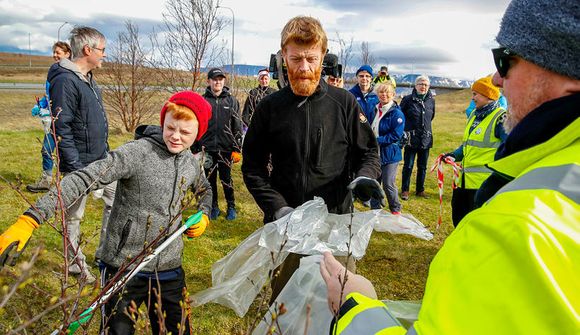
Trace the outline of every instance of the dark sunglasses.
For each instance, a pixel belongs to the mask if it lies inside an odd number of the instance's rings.
[[[508,71],[510,67],[510,59],[517,55],[510,50],[504,47],[499,47],[501,48],[496,48],[492,49],[492,52],[496,68],[499,74],[502,78],[506,76]]]

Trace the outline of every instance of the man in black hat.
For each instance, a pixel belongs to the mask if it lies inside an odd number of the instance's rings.
[[[208,73],[208,85],[203,95],[212,107],[212,116],[209,121],[207,133],[200,139],[198,150],[205,150],[205,172],[213,190],[212,208],[209,219],[216,220],[221,212],[218,205],[217,178],[218,172],[223,188],[227,203],[226,220],[234,220],[237,215],[235,205],[234,189],[231,174],[232,163],[237,163],[241,158],[242,121],[240,116],[239,103],[229,92],[229,88],[225,86],[226,76],[221,68],[212,68]]]

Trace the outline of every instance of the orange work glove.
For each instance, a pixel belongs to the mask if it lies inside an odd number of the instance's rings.
[[[5,231],[0,237],[0,267],[3,267],[6,262],[11,266],[15,265],[17,259],[23,251],[27,244],[34,230],[40,226],[32,217],[25,215],[21,215],[16,222]],[[11,252],[16,248],[15,253]]]
[[[198,223],[193,225],[184,232],[184,233],[189,239],[201,236],[203,234],[210,222],[209,217],[205,214],[203,214],[202,217]]]
[[[231,157],[231,158],[233,162],[233,163],[237,163],[240,162],[241,158],[242,158],[242,154],[239,152],[232,152]]]

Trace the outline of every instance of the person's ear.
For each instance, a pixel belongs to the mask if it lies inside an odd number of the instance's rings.
[[[86,43],[83,47],[83,52],[84,56],[88,56],[89,55],[91,51],[91,47],[87,44]]]

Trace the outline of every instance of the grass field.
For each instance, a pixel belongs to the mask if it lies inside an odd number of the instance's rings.
[[[366,255],[358,264],[358,271],[369,278],[376,286],[379,297],[397,300],[417,300],[422,298],[429,265],[433,257],[453,228],[450,217],[450,206],[451,190],[448,184],[445,189],[443,223],[440,229],[436,230],[439,207],[435,174],[431,173],[427,176],[426,188],[430,199],[418,199],[412,196],[410,200],[403,203],[403,211],[412,214],[436,233],[432,241],[424,241],[406,236],[374,233]],[[29,116],[36,92],[0,91],[0,175],[16,185],[28,201],[34,201],[38,195],[26,192],[25,185],[36,180],[41,171],[40,141],[42,132],[39,120]],[[214,222],[202,237],[187,243],[184,254],[184,267],[189,292],[193,293],[211,287],[211,265],[232,250],[244,239],[262,224],[262,215],[243,183],[239,163],[233,169],[239,218],[232,222],[226,221],[223,216]],[[44,226],[36,231],[21,260],[29,259],[35,247],[42,246],[44,251],[34,266],[28,283],[15,294],[0,312],[0,332],[3,333],[51,306],[51,297],[60,295],[61,286],[62,242],[57,232],[49,227]],[[468,90],[437,96],[437,112],[434,123],[434,147],[431,153],[430,165],[439,152],[445,152],[458,146],[465,122],[463,111],[470,97]],[[194,309],[192,318],[195,332],[201,334],[218,334],[243,333],[255,315],[240,319],[231,311],[218,305],[210,304]],[[5,230],[29,206],[25,200],[5,183],[0,180],[0,230]],[[83,250],[91,263],[97,245],[102,207],[101,203],[90,197],[82,227],[84,246]],[[62,317],[62,309],[56,309],[41,320],[36,322],[28,328],[29,333],[46,333],[55,328]],[[0,269],[0,302],[6,293],[6,288],[20,272],[20,267]],[[113,149],[130,139],[133,135],[119,132],[111,135],[110,142]],[[223,213],[225,209],[222,189],[219,189]],[[74,295],[75,290],[73,285],[67,292]],[[89,333],[95,333],[97,328],[93,327]],[[400,173],[396,179],[400,186]],[[414,191],[414,174],[411,191]],[[4,81],[4,76],[0,76],[0,81]]]

